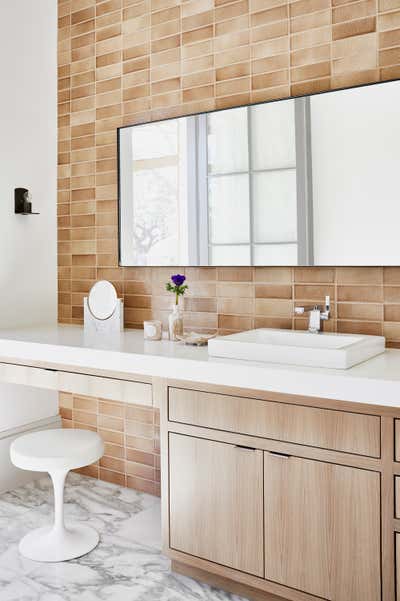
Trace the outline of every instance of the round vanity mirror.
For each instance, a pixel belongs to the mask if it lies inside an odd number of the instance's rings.
[[[108,320],[113,314],[115,312],[118,300],[117,293],[114,286],[108,281],[103,280],[95,283],[91,289],[88,296],[88,307],[93,317],[99,320]]]

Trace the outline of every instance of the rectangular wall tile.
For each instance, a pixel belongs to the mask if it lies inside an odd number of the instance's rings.
[[[118,267],[116,129],[121,126],[195,112],[316,92],[400,77],[400,0],[232,0],[151,0],[75,0],[59,4],[59,95],[58,216],[59,322],[83,323],[83,298],[98,277],[111,279],[126,303],[126,327],[141,327],[144,319],[161,318],[165,328],[172,300],[164,288],[172,269],[126,268]],[[400,267],[332,268],[281,267],[184,268],[190,287],[184,306],[185,328],[211,332],[229,332],[252,327],[307,328],[307,318],[293,318],[293,307],[302,303],[323,302],[326,294],[331,295],[333,317],[325,326],[329,331],[383,333],[389,346],[400,346]],[[153,493],[160,491],[157,476],[157,437],[148,417],[118,403],[62,394],[60,404],[65,428],[75,424],[99,431],[106,442],[107,454],[101,465],[84,468],[85,473]]]

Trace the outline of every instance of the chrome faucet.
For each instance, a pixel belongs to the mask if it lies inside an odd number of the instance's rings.
[[[322,322],[328,320],[330,316],[330,296],[325,296],[325,306],[316,305],[308,307],[295,307],[295,315],[302,315],[307,312],[309,312],[309,322],[308,331],[311,333],[319,333],[322,329]]]

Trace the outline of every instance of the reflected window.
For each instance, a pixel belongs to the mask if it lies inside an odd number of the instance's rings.
[[[141,125],[120,130],[120,182],[121,212],[120,220],[121,264],[129,265],[274,265],[280,255],[282,264],[309,263],[311,256],[311,247],[308,235],[307,208],[312,199],[306,195],[307,162],[297,159],[298,147],[304,153],[306,142],[306,98],[281,102],[243,107]]]
[[[206,128],[206,136],[201,136],[199,141],[206,140],[206,148],[198,154],[207,156],[207,173],[200,169],[199,177],[207,177],[207,185],[200,188],[207,191],[207,198],[200,199],[200,208],[207,212],[208,234],[201,237],[207,239],[208,245],[201,245],[201,264],[232,264],[233,252],[236,264],[273,265],[280,250],[271,246],[281,246],[287,264],[298,264],[298,231],[295,99],[287,102],[267,104],[212,113],[199,118],[200,127]]]

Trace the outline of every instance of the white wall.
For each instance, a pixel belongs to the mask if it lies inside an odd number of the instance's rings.
[[[400,81],[342,92],[311,97],[311,119],[314,215],[314,247],[316,264],[338,265],[351,263],[369,265],[400,264],[399,228],[400,220],[400,203],[399,199]]]
[[[57,130],[56,112],[57,50],[57,0],[1,0],[0,5],[0,328],[56,322],[57,292],[56,254],[57,232],[56,224]],[[51,391],[43,391],[21,386],[1,385],[0,390],[0,431],[26,424],[57,413],[57,394]],[[14,187],[25,187],[32,191],[34,209],[40,211],[40,216],[22,216],[14,214]]]
[[[56,212],[57,204],[56,195],[57,159],[56,138],[57,0],[3,0],[0,4],[0,210],[0,328],[36,323],[55,322],[57,301],[56,294],[57,279],[56,274]],[[27,217],[14,214],[14,187],[25,187],[32,191],[34,209],[40,211],[41,215]]]

